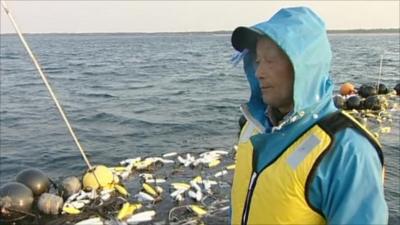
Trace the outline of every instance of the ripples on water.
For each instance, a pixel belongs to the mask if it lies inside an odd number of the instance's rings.
[[[27,39],[40,62],[92,162],[110,165],[132,156],[152,154],[157,155],[171,151],[201,151],[207,148],[219,147],[230,148],[235,142],[238,130],[237,123],[240,114],[238,105],[247,100],[249,93],[241,67],[233,67],[228,63],[233,51],[230,45],[230,35],[197,34],[186,33],[182,34],[116,34],[64,35],[28,35]],[[1,183],[9,181],[21,170],[30,166],[40,168],[54,178],[80,174],[84,171],[85,165],[37,72],[16,36],[1,36],[0,135],[1,139],[0,172]],[[400,63],[399,50],[400,40],[398,34],[335,34],[330,36],[333,53],[332,75],[337,88],[347,80],[356,84],[378,81],[380,57],[384,53],[382,82],[392,88],[399,80]],[[392,132],[382,138],[387,168],[385,188],[386,196],[390,209],[390,224],[400,224],[399,143],[399,112],[395,112]]]

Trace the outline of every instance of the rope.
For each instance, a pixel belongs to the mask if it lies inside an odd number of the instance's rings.
[[[24,38],[15,21],[5,2],[6,1],[1,1],[2,8],[3,8],[6,13],[9,17],[21,41],[28,53],[36,67],[43,81],[49,92],[57,107],[57,108],[65,122],[67,126],[69,131],[73,138],[81,154],[89,169],[93,169],[85,154],[83,149],[80,144],[67,118],[53,91],[47,80],[47,79],[42,70],[31,50]]]
[[[382,72],[382,66],[384,55],[385,54],[384,52],[381,56],[380,62],[379,73],[378,81],[377,86],[378,92],[379,90],[379,86],[381,78]]]

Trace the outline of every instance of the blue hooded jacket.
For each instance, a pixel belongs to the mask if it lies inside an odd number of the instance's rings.
[[[232,33],[232,46],[243,54],[244,69],[250,85],[251,93],[249,102],[243,105],[242,109],[248,119],[252,120],[265,133],[251,138],[255,151],[256,173],[268,165],[290,145],[296,138],[319,120],[337,110],[334,106],[332,99],[333,84],[329,74],[332,55],[324,23],[313,11],[304,7],[282,9],[266,22],[259,23],[252,27],[239,27]],[[336,134],[332,149],[324,157],[316,169],[315,174],[308,191],[310,203],[323,215],[328,224],[387,224],[388,211],[384,196],[382,181],[382,166],[376,151],[367,139],[352,129],[346,129]],[[266,36],[273,40],[288,56],[294,68],[294,109],[284,119],[278,127],[273,127],[265,113],[268,106],[263,102],[258,80],[255,75],[256,67],[254,50],[257,36]]]

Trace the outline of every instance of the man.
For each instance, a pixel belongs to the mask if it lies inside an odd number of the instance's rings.
[[[379,143],[374,137],[351,117],[335,108],[332,99],[333,84],[329,76],[331,57],[331,51],[323,21],[307,7],[282,9],[269,20],[251,27],[239,27],[232,33],[232,46],[242,53],[245,72],[250,85],[251,95],[249,102],[241,107],[247,121],[241,132],[236,157],[237,161],[231,197],[231,224],[387,224],[388,210],[384,197],[383,184],[383,158]]]

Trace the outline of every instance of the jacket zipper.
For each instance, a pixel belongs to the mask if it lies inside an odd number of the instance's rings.
[[[253,171],[250,181],[243,211],[242,218],[242,225],[247,225],[248,218],[249,208],[251,202],[251,198],[253,193],[253,190],[255,186],[256,180],[258,176],[257,172]],[[243,114],[246,118],[248,120],[252,122],[259,130],[260,131],[264,131],[264,126],[257,121],[251,114],[248,109],[248,108],[247,104],[242,104],[240,108]],[[254,154],[253,156],[252,165],[253,163],[254,165]],[[256,167],[253,165],[252,169]]]
[[[254,187],[256,182],[255,182],[258,174],[256,172],[252,172],[254,173],[252,174],[248,190],[245,203],[244,208],[242,219],[242,225],[246,225],[248,220],[249,207],[250,205],[251,199],[253,192]]]

